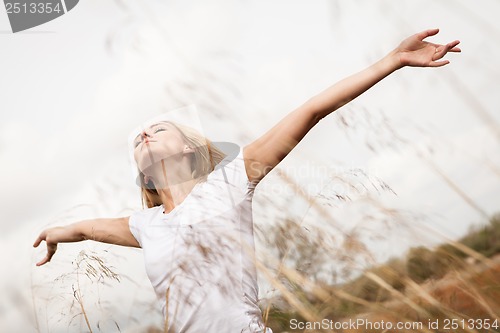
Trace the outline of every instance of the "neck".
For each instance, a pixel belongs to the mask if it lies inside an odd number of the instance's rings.
[[[163,204],[164,208],[164,213],[168,213],[172,210],[183,201],[189,194],[197,183],[197,180],[193,179],[186,182],[174,185],[171,185],[167,188],[157,190]]]
[[[189,194],[198,181],[198,179],[193,179],[188,161],[186,162],[168,164],[165,160],[161,160],[160,162],[148,170],[148,176],[151,178],[164,206],[165,213],[169,212],[182,202]]]

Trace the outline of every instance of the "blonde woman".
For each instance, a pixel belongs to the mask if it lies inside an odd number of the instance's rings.
[[[56,251],[58,243],[90,240],[143,249],[146,272],[160,301],[165,321],[165,330],[169,332],[272,332],[264,325],[258,303],[257,275],[253,259],[254,249],[252,214],[252,199],[255,187],[297,144],[321,119],[355,98],[391,73],[406,66],[427,67],[439,67],[448,64],[448,60],[440,60],[449,52],[460,52],[457,41],[442,45],[428,42],[423,39],[437,34],[439,29],[430,29],[409,37],[396,48],[372,66],[337,83],[310,99],[288,115],[261,137],[243,148],[233,145],[233,153],[225,154],[193,129],[170,121],[161,121],[151,125],[138,134],[133,146],[142,192],[143,202],[148,208],[126,217],[88,220],[61,227],[50,228],[43,231],[34,243],[35,248],[44,240],[47,245],[47,254],[36,266],[43,265],[50,261]]]

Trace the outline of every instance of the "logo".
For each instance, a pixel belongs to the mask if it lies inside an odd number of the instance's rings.
[[[53,20],[65,14],[76,6],[79,0],[48,0],[42,1],[38,0],[3,0],[13,33],[32,28]]]

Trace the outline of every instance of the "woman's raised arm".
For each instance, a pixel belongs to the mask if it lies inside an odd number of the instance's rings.
[[[243,148],[243,153],[248,177],[250,181],[259,181],[283,159],[321,119],[356,98],[391,73],[405,66],[426,67],[438,67],[448,64],[447,60],[437,61],[449,52],[462,52],[457,46],[460,42],[457,40],[444,45],[427,42],[422,40],[438,33],[439,29],[431,29],[411,36],[401,42],[399,46],[379,61],[367,68],[338,82],[312,98],[288,115],[261,137]]]
[[[42,231],[32,246],[37,247],[44,240],[47,245],[47,255],[35,265],[40,266],[50,261],[57,249],[57,244],[67,242],[75,242],[87,240],[92,240],[112,244],[131,247],[141,247],[129,229],[129,217],[122,217],[118,218],[104,218],[80,221],[66,226],[49,228]]]

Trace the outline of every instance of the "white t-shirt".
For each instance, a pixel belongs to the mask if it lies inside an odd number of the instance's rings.
[[[231,161],[226,158],[220,163],[218,168],[209,174],[206,182],[196,184],[188,196],[170,212],[164,215],[164,206],[158,206],[133,213],[129,219],[130,230],[143,249],[146,272],[155,290],[170,332],[226,332],[231,333],[248,332],[265,332],[260,309],[257,304],[258,298],[257,272],[253,261],[255,253],[254,244],[252,212],[252,198],[256,184],[250,183],[246,173],[243,157],[243,151],[240,146],[238,156]],[[273,332],[267,327],[267,333]]]

